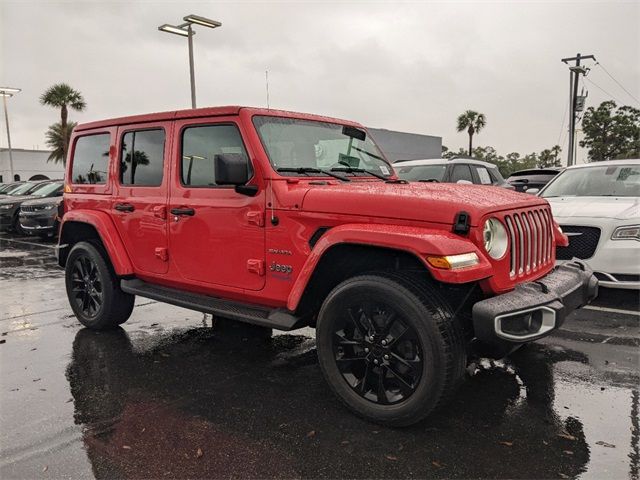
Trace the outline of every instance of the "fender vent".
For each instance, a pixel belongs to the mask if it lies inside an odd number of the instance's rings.
[[[314,233],[309,240],[309,244],[312,249],[316,246],[315,245],[319,240],[331,227],[319,227]]]

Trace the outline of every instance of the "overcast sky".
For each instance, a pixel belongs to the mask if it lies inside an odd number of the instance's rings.
[[[568,100],[569,72],[559,58],[593,53],[605,68],[636,97],[640,98],[640,1],[563,2],[559,1],[441,2],[293,1],[289,2],[67,1],[0,1],[0,85],[23,88],[21,93],[9,100],[12,142],[15,148],[44,147],[44,130],[60,117],[56,110],[39,105],[38,97],[50,84],[66,82],[83,93],[87,103],[86,112],[69,114],[71,119],[80,122],[125,115],[190,107],[187,39],[157,31],[160,23],[178,23],[186,14],[193,13],[222,21],[223,27],[215,30],[198,27],[194,38],[198,105],[266,105],[265,70],[269,70],[270,107],[322,114],[355,120],[369,126],[442,136],[444,144],[453,149],[467,145],[467,135],[455,132],[456,115],[469,108],[486,114],[488,124],[474,144],[495,146],[499,153],[540,151],[566,139],[561,127]],[[640,108],[598,65],[588,75],[589,106],[611,98]],[[2,121],[0,146],[6,147],[6,131]]]

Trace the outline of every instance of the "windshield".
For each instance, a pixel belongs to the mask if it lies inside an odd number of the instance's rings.
[[[31,190],[40,185],[38,182],[27,182],[10,191],[8,194],[9,195],[13,196],[24,195],[28,194]]]
[[[30,194],[41,197],[47,197],[58,192],[62,192],[62,183],[47,183],[33,190]]]
[[[563,196],[640,196],[640,166],[630,165],[602,165],[604,166],[591,167],[566,170],[561,174],[542,192],[541,196],[545,198]]]
[[[411,181],[424,181],[435,180],[439,182],[443,180],[446,169],[446,164],[403,166],[396,165],[396,171],[400,179]]]
[[[253,121],[271,163],[276,170],[281,169],[363,169],[387,176],[392,175],[392,169],[369,136],[365,136],[363,140],[344,134],[343,125],[322,122],[279,117],[255,116]],[[288,175],[298,175],[303,171],[282,173]],[[361,135],[365,132],[357,130]]]

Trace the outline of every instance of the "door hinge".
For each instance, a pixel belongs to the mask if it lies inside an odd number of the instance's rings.
[[[264,225],[264,213],[261,211],[250,211],[246,213],[246,218],[249,224],[252,224],[261,227],[265,226]]]
[[[161,218],[162,219],[166,219],[167,216],[166,211],[166,206],[154,206],[152,210],[155,217]]]
[[[156,247],[154,252],[156,257],[162,261],[168,261],[168,257],[169,257],[168,253],[168,249],[164,247]]]
[[[247,262],[247,269],[249,272],[257,274],[257,275],[262,276],[265,274],[265,264],[264,260],[256,259],[249,259]]]

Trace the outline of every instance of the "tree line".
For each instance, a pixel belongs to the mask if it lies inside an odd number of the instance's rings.
[[[582,120],[582,130],[584,137],[578,144],[582,147],[588,149],[587,156],[590,162],[629,158],[640,158],[640,110],[630,106],[618,107],[614,101],[604,101],[597,107],[588,107]],[[499,154],[492,146],[473,147],[473,137],[485,128],[487,122],[486,115],[472,110],[467,110],[458,116],[456,128],[458,132],[466,131],[469,137],[469,149],[460,148],[457,152],[450,150],[445,146],[442,147],[442,158],[470,157],[496,164],[503,176],[507,177],[516,171],[524,169],[562,167],[560,155],[562,148],[558,145],[522,156],[517,152],[512,152],[504,156]]]

